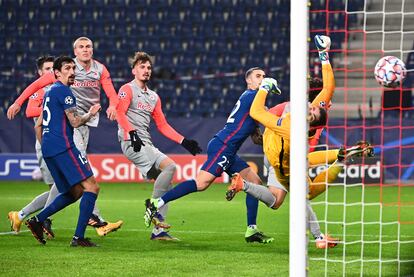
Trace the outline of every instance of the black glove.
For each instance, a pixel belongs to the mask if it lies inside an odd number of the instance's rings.
[[[129,132],[131,142],[131,146],[133,147],[134,152],[138,152],[140,151],[142,146],[144,146],[144,144],[140,138],[139,137],[136,130],[133,130]]]
[[[193,140],[187,140],[185,137],[181,143],[182,146],[187,150],[194,156],[197,154],[201,153],[202,150],[199,145],[197,141]]]

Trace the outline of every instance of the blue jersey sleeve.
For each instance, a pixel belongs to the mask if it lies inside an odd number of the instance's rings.
[[[62,105],[64,110],[71,108],[76,107],[76,99],[71,91],[69,87],[63,86],[60,89],[62,90],[56,95],[59,95],[58,100],[61,105]]]

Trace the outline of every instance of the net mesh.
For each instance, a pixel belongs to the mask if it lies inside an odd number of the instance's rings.
[[[366,140],[372,143],[375,149],[375,157],[358,159],[345,166],[344,170],[325,193],[312,201],[312,206],[316,213],[322,232],[328,232],[342,241],[336,248],[326,249],[316,249],[311,240],[308,248],[310,276],[366,275],[373,276],[403,276],[414,273],[414,188],[413,184],[414,156],[414,122],[412,96],[414,73],[414,1],[389,0],[327,1],[311,1],[310,10],[310,34],[312,38],[316,34],[328,34],[332,41],[330,55],[336,79],[336,88],[332,107],[329,113],[330,119],[319,148],[333,149],[345,144],[345,148],[353,145],[359,140]],[[382,56],[397,56],[405,63],[408,71],[406,79],[401,86],[395,89],[384,89],[374,80],[374,66]],[[320,66],[316,49],[310,45],[310,66],[312,75],[320,75]],[[316,169],[310,169],[310,175],[315,174]]]

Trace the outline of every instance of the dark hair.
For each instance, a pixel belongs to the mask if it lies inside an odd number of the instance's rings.
[[[145,52],[135,52],[134,56],[131,61],[131,68],[134,68],[135,66],[138,62],[143,63],[147,62],[148,61],[151,65],[152,67],[153,63],[153,62],[150,56],[150,55]]]
[[[53,56],[45,55],[46,56],[41,56],[37,58],[36,63],[37,68],[38,70],[42,70],[42,68],[44,64],[44,63],[49,62],[54,62],[54,58]]]
[[[309,92],[308,96],[309,102],[311,102],[315,99],[322,89],[323,87],[323,83],[321,79],[317,78],[310,78],[309,81]]]
[[[54,60],[53,66],[53,70],[56,70],[61,71],[63,64],[68,63],[75,63],[73,59],[71,57],[67,56],[60,56]]]
[[[253,71],[257,70],[261,70],[264,71],[262,68],[258,67],[254,67],[249,69],[248,69],[245,74],[245,79],[247,79]]]
[[[326,125],[327,121],[327,113],[326,109],[319,107],[318,107],[320,111],[320,115],[319,118],[311,122],[310,123],[310,127],[321,127]]]

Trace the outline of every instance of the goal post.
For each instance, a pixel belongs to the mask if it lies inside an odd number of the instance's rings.
[[[289,272],[290,276],[307,276],[307,254],[306,213],[307,179],[307,132],[308,128],[307,119],[307,87],[308,53],[308,2],[305,0],[290,1],[291,5],[290,52],[290,97],[291,105],[290,168],[291,172],[290,177],[290,206],[289,229]]]

